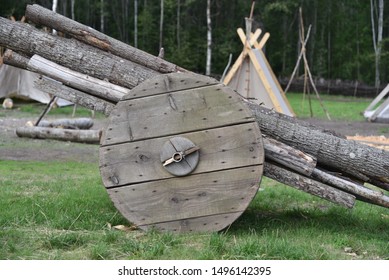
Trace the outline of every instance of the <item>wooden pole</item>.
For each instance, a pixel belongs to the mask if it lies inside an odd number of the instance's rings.
[[[34,55],[30,60],[28,64],[28,69],[54,79],[63,83],[71,87],[101,98],[103,99],[115,101],[115,102],[119,101],[122,97],[130,92],[130,90],[126,88],[115,85],[106,81],[102,80],[77,72],[65,67],[59,65],[53,62],[38,55]]]

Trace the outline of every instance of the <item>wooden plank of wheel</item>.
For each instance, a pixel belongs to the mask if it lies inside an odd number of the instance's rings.
[[[102,137],[100,151],[100,170],[104,184],[114,204],[124,217],[143,229],[155,228],[162,230],[179,232],[190,231],[217,231],[226,227],[236,220],[245,210],[257,192],[263,171],[264,153],[260,130],[251,113],[234,91],[210,78],[192,74],[176,73],[158,76],[147,81],[135,88],[118,103],[110,115],[110,122]]]

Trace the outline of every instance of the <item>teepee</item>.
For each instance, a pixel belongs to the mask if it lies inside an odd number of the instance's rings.
[[[237,31],[238,35],[244,46],[244,49],[225,77],[222,82],[234,89],[244,97],[264,106],[275,110],[278,112],[291,116],[295,116],[295,115],[277,79],[268,62],[262,49],[270,36],[269,33],[265,33],[259,43],[258,40],[262,32],[261,29],[257,29],[254,33],[249,32],[245,33],[241,27]]]
[[[383,90],[372,102],[366,109],[364,112],[364,116],[368,121],[389,123],[389,83]],[[382,99],[383,101],[386,96],[386,100],[379,104]]]

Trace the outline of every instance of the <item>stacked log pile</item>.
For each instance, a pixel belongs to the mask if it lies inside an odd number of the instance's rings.
[[[97,31],[37,5],[28,5],[26,11],[27,20],[31,23],[52,28],[66,35],[68,37],[58,37],[39,30],[31,25],[0,18],[0,45],[8,49],[4,57],[4,63],[12,65],[42,74],[43,78],[36,82],[36,86],[40,89],[93,110],[99,111],[108,116],[117,102],[133,88],[149,78],[166,73],[184,72],[188,71],[164,60],[139,50],[107,36]],[[343,137],[254,104],[242,99],[251,109],[264,136],[265,160],[264,175],[285,184],[328,200],[348,208],[353,207],[356,199],[389,208],[389,196],[385,195],[389,188],[389,152],[348,140]]]

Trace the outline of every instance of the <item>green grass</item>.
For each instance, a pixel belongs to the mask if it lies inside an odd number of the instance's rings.
[[[128,232],[113,230],[109,225],[129,225],[112,204],[102,184],[97,164],[69,162],[49,162],[0,161],[0,259],[389,259],[389,210],[359,202],[353,210],[344,209],[266,178],[262,179],[261,190],[241,217],[227,229],[218,233],[202,233],[182,234],[162,233],[155,231],[145,232],[138,230]]]
[[[324,107],[328,112],[332,120],[362,121],[366,120],[361,113],[368,107],[372,100],[364,98],[355,98],[351,97],[337,96],[321,94],[320,96]],[[301,93],[288,93],[287,97],[294,111],[298,117],[303,118],[311,117],[310,110],[308,95],[305,96]],[[319,99],[315,95],[311,94],[311,103],[312,107],[313,117],[325,119],[326,115],[320,103]]]

